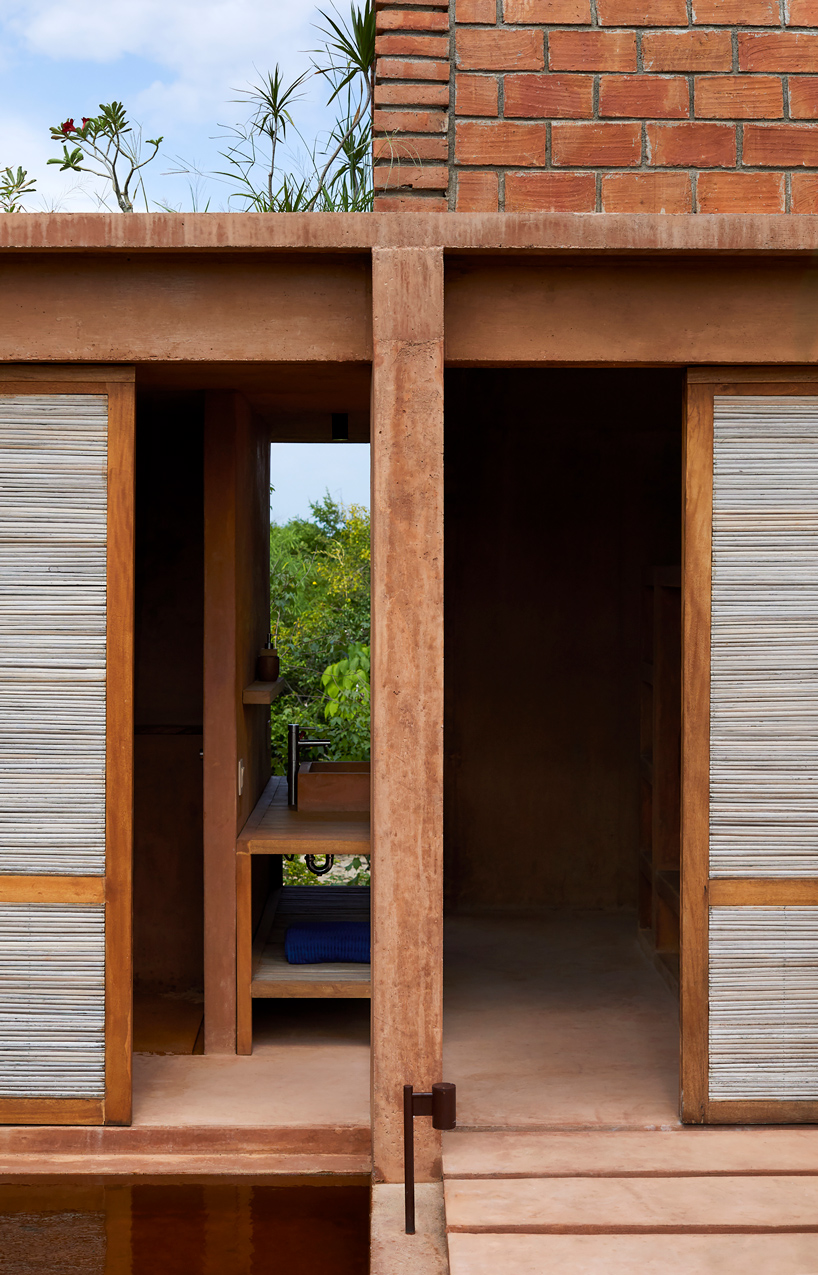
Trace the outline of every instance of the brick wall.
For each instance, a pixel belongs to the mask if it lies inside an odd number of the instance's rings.
[[[378,0],[375,131],[377,210],[449,208],[467,211],[695,212],[818,213],[818,0],[457,0],[451,15],[448,0]]]

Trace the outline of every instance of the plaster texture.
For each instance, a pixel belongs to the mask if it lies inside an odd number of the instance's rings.
[[[232,1055],[176,1056],[135,1055],[134,1064],[134,1125],[146,1126],[164,1125],[305,1128],[330,1126],[349,1129],[369,1125],[369,1061],[367,1006],[348,1009],[330,1002],[299,1002],[282,1006],[265,1006],[257,1012],[257,1028],[253,1054],[248,1057]]]
[[[672,1239],[653,1236],[482,1235],[460,1234],[449,1236],[451,1275],[534,1275],[632,1275],[638,1271],[642,1275],[743,1275],[762,1270],[768,1275],[809,1275],[817,1269],[815,1234],[753,1235],[674,1235]]]
[[[714,1231],[815,1230],[818,1211],[818,1176],[766,1176],[756,1177],[663,1177],[615,1179],[561,1178],[539,1179],[447,1180],[445,1186],[446,1218],[449,1231],[599,1232],[604,1233],[651,1231]],[[818,1257],[818,1234],[815,1252]]]
[[[643,1175],[818,1173],[818,1127],[716,1129],[691,1127],[666,1131],[636,1132],[631,1131],[524,1133],[493,1132],[485,1133],[455,1132],[444,1134],[444,1176],[455,1178],[586,1176],[591,1177]]]
[[[415,1184],[416,1234],[407,1237],[404,1230],[404,1193],[402,1184],[377,1184],[372,1187],[370,1275],[448,1275],[449,1269],[442,1184],[436,1183]]]
[[[454,917],[447,921],[445,933],[444,1078],[458,1085],[458,1127],[469,1129],[646,1129],[678,1127],[678,1003],[637,945],[635,918],[629,913],[554,912],[537,915]]]

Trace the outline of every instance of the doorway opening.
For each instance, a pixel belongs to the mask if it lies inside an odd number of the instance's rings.
[[[630,369],[462,370],[447,374],[446,407],[445,1075],[459,1086],[459,1123],[472,1128],[653,1127],[678,1121],[679,747],[682,375],[679,371]]]
[[[315,472],[316,445],[326,442],[340,459],[368,444],[369,367],[354,367],[345,374],[266,370],[153,370],[154,381],[137,387],[135,514],[135,753],[133,877],[134,983],[133,1124],[177,1127],[192,1146],[202,1125],[243,1129],[247,1147],[290,1149],[303,1128],[334,1128],[331,1148],[348,1157],[343,1172],[369,1163],[369,967],[358,960],[345,979],[329,977],[329,964],[289,963],[283,949],[292,923],[313,920],[312,898],[356,894],[347,887],[287,888],[279,830],[260,827],[274,789],[284,787],[272,818],[288,812],[281,724],[293,720],[315,732],[323,719],[321,671],[346,653],[345,636],[326,624],[323,644],[308,623],[305,638],[314,666],[297,676],[280,597],[280,671],[267,667],[277,612],[271,612],[271,499],[292,497],[295,478],[277,463],[270,472],[270,445],[298,444],[315,481],[309,495],[322,503],[327,485],[336,499],[323,513],[342,522],[340,505],[361,499],[346,481]],[[312,565],[307,601],[320,612],[340,580],[349,593],[351,566],[334,538],[312,520],[310,550],[298,560]],[[359,875],[368,874],[369,809],[341,814],[342,832],[360,830]],[[356,529],[367,548],[366,604],[353,638],[368,642],[368,530]],[[320,812],[313,821],[325,832],[331,820]],[[280,514],[273,504],[273,520],[287,524],[291,511]],[[319,569],[324,559],[339,570],[328,573]],[[306,498],[298,513],[311,520]]]

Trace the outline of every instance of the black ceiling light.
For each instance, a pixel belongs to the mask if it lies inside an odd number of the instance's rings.
[[[332,441],[349,441],[349,418],[347,413],[333,413],[331,417]]]

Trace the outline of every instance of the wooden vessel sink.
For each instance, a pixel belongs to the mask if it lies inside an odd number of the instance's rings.
[[[298,810],[330,812],[352,811],[361,812],[370,811],[370,763],[349,761],[319,761],[303,763],[299,768],[298,787]]]

